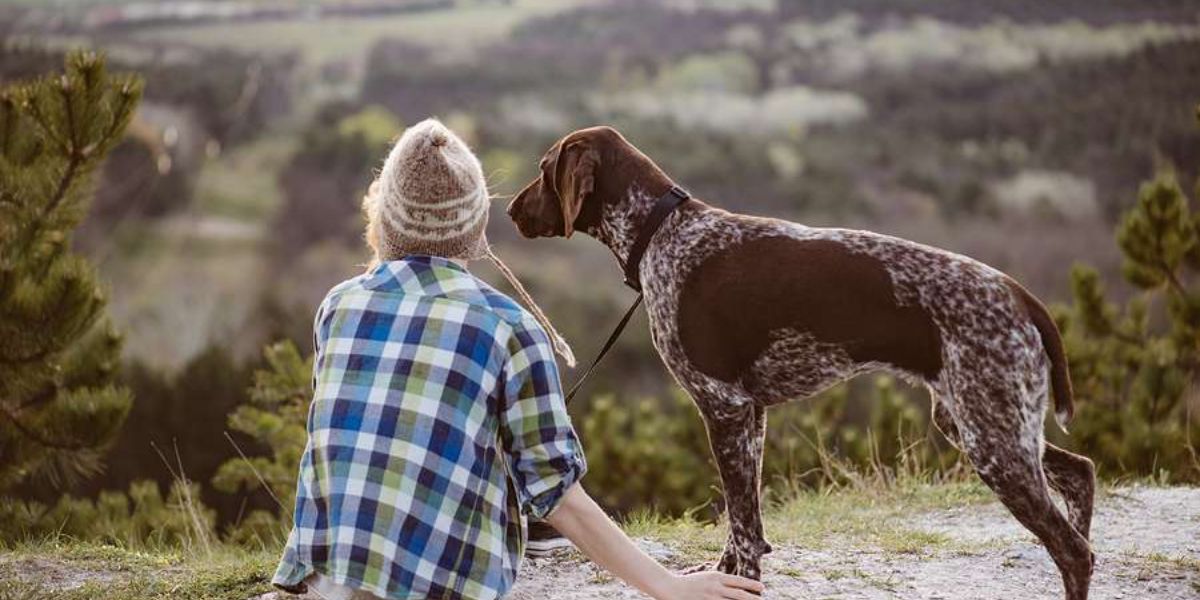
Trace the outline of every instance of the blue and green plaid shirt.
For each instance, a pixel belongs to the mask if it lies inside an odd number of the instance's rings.
[[[541,518],[556,508],[566,490],[587,470],[583,454],[568,417],[550,340],[531,315],[510,299],[447,259],[414,256],[383,264],[332,289],[318,309],[315,322],[314,396],[308,418],[309,439],[300,466],[293,526],[273,583],[292,590],[315,569],[335,582],[391,599],[491,599],[501,597],[514,584],[525,539],[522,513]]]

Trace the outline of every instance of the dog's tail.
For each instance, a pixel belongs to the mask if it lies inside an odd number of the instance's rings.
[[[1022,302],[1041,338],[1044,349],[1050,361],[1050,373],[1055,405],[1055,420],[1065,433],[1074,413],[1073,388],[1069,373],[1067,360],[1060,333],[1053,319],[1042,302],[1015,280],[1009,279],[1008,283]]]

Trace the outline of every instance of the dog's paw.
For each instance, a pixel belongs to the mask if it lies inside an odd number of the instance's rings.
[[[726,554],[722,558],[716,565],[715,569],[721,572],[756,580],[761,580],[761,574],[760,559],[758,558],[739,556],[735,554]]]
[[[715,570],[717,566],[716,563],[700,563],[700,564],[685,568],[679,572],[685,575],[708,571]]]

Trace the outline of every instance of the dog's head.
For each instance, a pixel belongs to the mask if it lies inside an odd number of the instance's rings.
[[[613,168],[616,157],[623,152],[637,152],[615,129],[601,126],[578,130],[567,135],[554,144],[542,157],[539,164],[540,174],[517,194],[506,209],[522,235],[529,238],[562,236],[569,237],[577,230],[585,230],[599,218],[600,206],[608,197],[604,182],[613,180],[608,172]]]

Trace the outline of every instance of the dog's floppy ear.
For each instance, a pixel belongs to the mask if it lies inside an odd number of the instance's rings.
[[[583,204],[595,190],[595,173],[600,161],[599,152],[582,140],[565,145],[562,151],[566,160],[564,164],[563,183],[560,187],[559,194],[564,225],[564,237],[570,238],[574,231],[574,223],[581,211]]]

